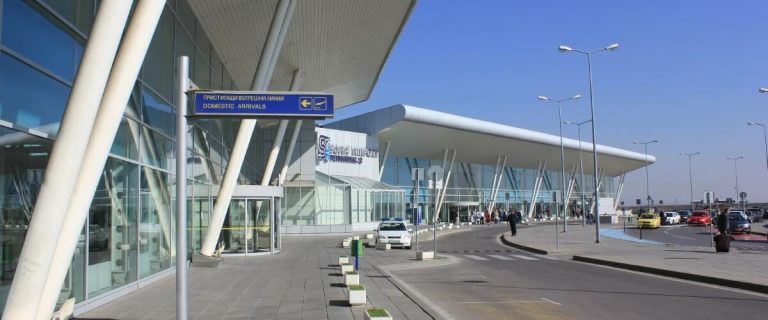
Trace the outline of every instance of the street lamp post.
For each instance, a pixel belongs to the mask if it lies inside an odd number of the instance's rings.
[[[743,154],[738,156],[727,156],[726,158],[730,160],[733,160],[734,164],[735,180],[736,186],[735,184],[736,192],[736,199],[741,203],[739,188],[738,180],[738,176],[737,161],[744,158]]]
[[[695,211],[694,210],[693,199],[693,192],[692,171],[692,156],[701,154],[699,153],[701,152],[695,152],[691,153],[680,153],[680,155],[683,155],[688,157],[689,170],[689,176],[690,194],[690,198],[691,212]]]
[[[761,126],[763,129],[766,154],[766,165],[768,169],[768,133],[766,129],[766,125],[762,123],[754,122],[747,122],[747,125],[751,125],[750,126],[754,125]],[[765,90],[768,91],[768,89]]]
[[[659,142],[659,140],[653,140],[645,142],[635,141],[634,140],[633,144],[644,144],[645,158],[646,166],[645,164],[646,178],[646,183],[647,199],[646,197],[647,202],[647,206],[648,212],[650,212],[651,206],[651,198],[649,190],[649,182],[648,165],[649,167],[648,160],[648,153],[647,148],[648,144],[655,143]]]
[[[596,221],[595,225],[596,235],[596,243],[600,243],[599,216],[599,201],[598,178],[598,173],[597,166],[598,168],[596,145],[596,135],[595,131],[596,124],[594,108],[594,99],[592,75],[591,62],[591,55],[597,53],[604,51],[614,51],[620,48],[618,44],[614,43],[598,50],[590,52],[578,50],[572,48],[564,45],[559,45],[559,51],[564,53],[569,52],[575,52],[587,55],[589,80],[590,98],[590,104],[592,124],[593,160],[594,190],[595,211],[594,216]]]
[[[566,101],[573,100],[577,100],[582,96],[578,93],[577,95],[564,99],[557,100],[551,99],[545,96],[538,96],[539,101],[546,101],[555,102],[558,108],[560,141],[561,153],[561,159],[562,171],[561,175],[562,185],[562,193],[560,197],[562,201],[561,212],[563,213],[563,217],[564,223],[563,232],[567,232],[567,200],[569,199],[564,199],[566,192],[565,172],[564,155],[564,149],[562,127],[563,122],[562,119],[562,114],[561,103]],[[558,216],[556,213],[556,226],[557,224]]]
[[[585,206],[584,189],[584,178],[583,161],[582,152],[581,129],[581,125],[592,121],[590,120],[586,120],[578,123],[576,123],[569,121],[565,121],[562,123],[567,124],[575,125],[577,126],[579,145],[580,174],[581,182],[580,181],[581,204],[582,226],[585,227],[586,217],[584,210]]]

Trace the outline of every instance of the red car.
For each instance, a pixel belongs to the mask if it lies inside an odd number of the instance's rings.
[[[689,218],[688,220],[688,224],[691,225],[710,225],[712,222],[710,214],[707,211],[703,210],[695,210]]]

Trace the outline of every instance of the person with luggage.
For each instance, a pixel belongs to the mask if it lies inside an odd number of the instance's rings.
[[[729,234],[729,220],[728,216],[729,212],[729,207],[724,207],[720,209],[720,213],[717,217],[717,227],[719,234],[714,237],[716,252],[729,252],[731,238]]]

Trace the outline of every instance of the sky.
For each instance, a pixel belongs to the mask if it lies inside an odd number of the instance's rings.
[[[734,163],[725,157],[743,155],[744,159],[737,161],[739,189],[747,193],[750,202],[768,202],[768,172],[762,127],[745,125],[747,121],[768,122],[768,94],[758,94],[758,87],[768,87],[768,0],[721,1],[717,0],[535,0],[495,1],[419,0],[385,66],[369,100],[337,111],[336,120],[392,105],[402,103],[558,135],[557,109],[554,104],[537,101],[539,94],[560,100],[581,93],[584,98],[574,103],[563,104],[563,119],[576,122],[589,119],[589,93],[586,55],[560,53],[557,49],[561,43],[583,51],[593,51],[613,43],[621,44],[618,50],[594,55],[592,59],[597,143],[643,153],[643,147],[631,142],[659,139],[659,143],[649,145],[649,153],[658,160],[649,167],[649,181],[652,197],[665,203],[688,203],[690,196],[688,159],[679,153],[701,152],[693,160],[694,199],[701,199],[703,191],[714,191],[717,198],[736,197]],[[628,204],[645,197],[645,171],[641,169],[627,174],[622,199]],[[576,128],[565,126],[563,135],[576,139]],[[583,140],[591,142],[591,134],[582,129]]]

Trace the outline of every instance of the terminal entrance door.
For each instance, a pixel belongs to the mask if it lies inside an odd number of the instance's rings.
[[[230,207],[225,219],[220,238],[220,244],[223,243],[224,247],[223,254],[230,255],[246,255],[274,253],[280,250],[279,215],[279,198],[233,198],[230,203]]]

